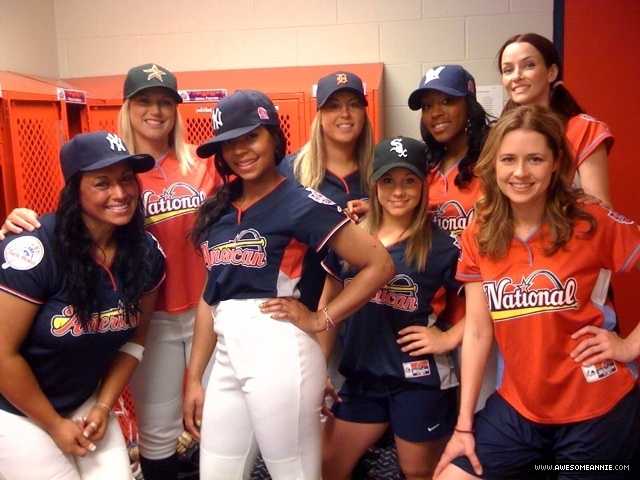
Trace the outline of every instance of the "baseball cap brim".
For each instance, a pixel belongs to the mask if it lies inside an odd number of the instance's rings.
[[[447,87],[425,87],[417,89],[411,93],[408,100],[408,104],[411,110],[418,110],[422,107],[421,103],[422,97],[426,91],[431,90],[439,91],[456,97],[463,97],[468,94],[465,92],[461,92],[455,89]]]
[[[228,131],[214,137],[196,148],[196,154],[201,158],[207,158],[218,152],[222,142],[234,139],[246,134],[258,128],[262,124],[258,123],[253,125],[241,127]]]
[[[150,85],[146,86],[143,86],[129,93],[129,94],[126,98],[130,98],[143,91],[147,89],[154,88],[162,88],[169,91],[172,95],[177,103],[183,103],[183,98],[174,90],[170,87],[159,85]]]
[[[412,165],[405,162],[393,162],[384,165],[380,167],[373,172],[372,177],[373,181],[378,181],[383,175],[389,171],[394,168],[404,168],[410,171],[422,179],[425,179],[425,174],[416,167]]]
[[[145,154],[135,154],[133,155],[120,155],[107,158],[95,163],[88,167],[78,170],[81,172],[95,171],[124,161],[128,161],[134,173],[142,173],[151,170],[155,165],[155,160],[151,155]]]

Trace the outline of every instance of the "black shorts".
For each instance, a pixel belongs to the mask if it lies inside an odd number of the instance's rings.
[[[390,423],[394,434],[408,442],[426,442],[452,435],[457,413],[457,387],[443,390],[415,383],[392,379],[386,380],[381,379],[357,381],[347,379],[338,394],[343,401],[334,403],[332,410],[335,416],[341,420],[358,423]]]
[[[483,468],[483,478],[490,480],[497,479],[515,479],[546,478],[535,471],[534,464],[573,462],[625,463],[634,466],[640,454],[640,396],[636,387],[621,400],[608,413],[593,419],[567,424],[552,425],[535,423],[523,417],[497,393],[491,394],[483,410],[476,413],[474,421],[476,453]],[[566,478],[572,480],[595,480],[637,478],[637,472],[620,475],[583,472],[549,478]],[[453,463],[471,475],[475,474],[467,457],[458,457]]]

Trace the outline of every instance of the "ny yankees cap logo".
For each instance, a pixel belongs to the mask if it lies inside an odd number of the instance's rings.
[[[440,66],[435,68],[431,68],[425,75],[424,80],[424,86],[433,80],[438,79],[439,77],[440,72],[446,67],[444,66]]]
[[[157,64],[153,64],[151,68],[142,70],[144,73],[148,73],[149,75],[147,77],[147,81],[149,81],[154,78],[158,79],[161,83],[163,80],[162,76],[167,74],[163,71],[159,69],[156,65]]]
[[[116,135],[112,133],[108,133],[106,137],[107,140],[109,141],[111,150],[115,150],[123,152],[127,150],[121,138]]]
[[[219,130],[223,125],[222,117],[222,113],[219,108],[216,108],[212,113],[212,115],[213,127],[215,131]]]

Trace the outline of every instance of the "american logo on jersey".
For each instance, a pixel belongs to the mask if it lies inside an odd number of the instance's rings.
[[[510,320],[524,316],[553,311],[559,311],[578,308],[578,302],[576,298],[577,284],[576,279],[570,278],[563,284],[551,271],[538,269],[525,278],[523,277],[519,283],[515,283],[511,278],[504,278],[497,282],[484,282],[484,291],[488,301],[492,317],[495,322]]]
[[[267,241],[265,237],[261,236],[257,230],[253,229],[248,229],[242,231],[232,240],[210,247],[208,246],[208,242],[202,242],[201,248],[205,261],[206,268],[209,270],[216,265],[234,265],[252,268],[261,268],[267,265],[267,258],[266,251]]]
[[[404,274],[398,274],[384,287],[378,291],[370,301],[377,304],[389,306],[397,310],[412,312],[417,310],[418,306],[418,301],[417,297],[418,287],[410,277]]]
[[[151,191],[147,191],[143,192],[142,199],[145,212],[145,226],[155,224],[178,216],[194,212],[206,198],[206,194],[203,190],[198,191],[191,186],[185,183],[177,183],[164,190],[162,194],[156,195]]]
[[[76,315],[72,306],[66,306],[60,314],[51,318],[51,332],[53,336],[60,337],[69,334],[75,337],[85,334],[89,334],[113,332],[128,330],[136,327],[138,322],[137,317],[131,319],[131,324],[127,323],[126,319],[121,308],[115,308],[102,312],[92,314],[88,324],[83,328],[81,323]]]

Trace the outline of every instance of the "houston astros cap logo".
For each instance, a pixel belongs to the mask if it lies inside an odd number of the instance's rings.
[[[438,79],[439,77],[440,72],[446,67],[444,66],[438,66],[440,67],[430,69],[425,75],[424,79],[424,83],[425,85],[435,79]]]
[[[343,84],[347,84],[348,82],[347,74],[345,73],[339,73],[337,74],[336,75],[336,84],[338,85]]]
[[[143,70],[144,73],[148,73],[147,81],[151,80],[151,79],[155,78],[162,82],[163,82],[163,80],[162,76],[167,74],[163,71],[159,69],[156,65],[157,64],[153,64],[151,68]]]

